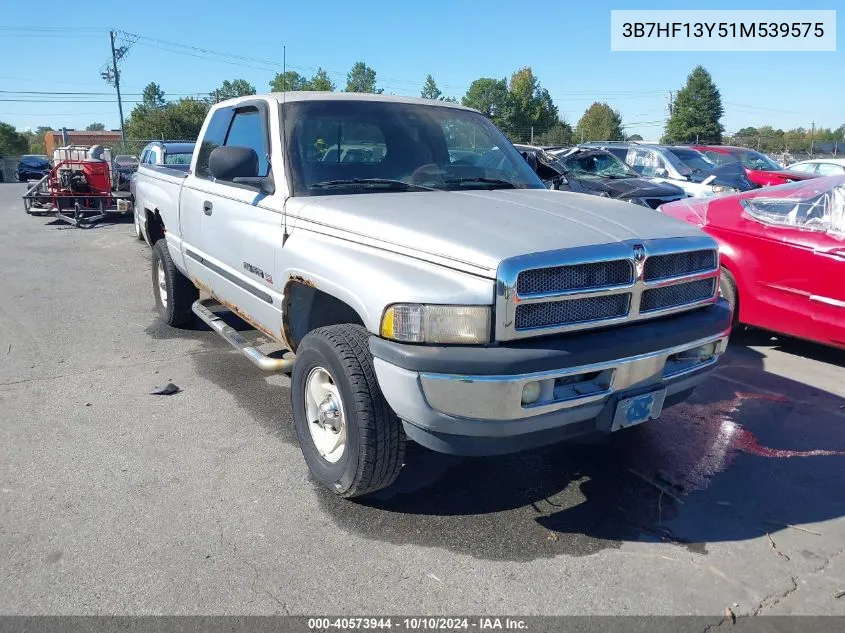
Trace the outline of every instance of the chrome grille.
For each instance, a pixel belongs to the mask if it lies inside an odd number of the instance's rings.
[[[509,258],[500,263],[497,273],[495,314],[495,338],[501,341],[586,330],[658,318],[715,303],[719,271],[718,251],[712,238],[702,235],[650,240],[632,240],[528,254]]]
[[[532,269],[523,271],[518,275],[517,284],[517,294],[522,295],[541,294],[575,290],[581,290],[630,284],[634,281],[634,270],[630,260],[617,260],[611,261]]]
[[[716,251],[709,249],[661,255],[655,255],[648,258],[645,263],[644,272],[644,280],[649,281],[680,276],[715,269],[717,260]]]
[[[610,295],[560,301],[517,305],[515,313],[515,326],[517,330],[566,325],[623,317],[629,312],[630,294],[615,294]]]
[[[675,307],[704,300],[711,297],[715,294],[716,278],[709,278],[696,281],[676,284],[655,288],[646,289],[642,294],[639,312],[643,313]]]

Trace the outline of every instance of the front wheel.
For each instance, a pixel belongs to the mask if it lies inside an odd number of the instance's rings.
[[[739,325],[739,299],[737,287],[735,279],[731,273],[726,268],[722,267],[720,275],[719,293],[729,304],[733,312],[732,326],[735,328]]]
[[[350,498],[387,487],[396,479],[403,464],[405,436],[401,423],[384,399],[376,378],[368,345],[369,334],[362,326],[343,324],[319,328],[307,334],[298,348],[291,383],[292,404],[295,430],[306,462],[315,479],[339,496]]]
[[[152,279],[153,289],[156,306],[163,321],[172,327],[184,327],[193,321],[192,303],[199,298],[199,292],[192,282],[177,269],[171,258],[165,238],[161,239],[154,244],[152,255]]]

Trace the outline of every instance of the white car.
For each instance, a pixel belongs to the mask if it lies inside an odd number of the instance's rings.
[[[838,175],[845,173],[845,158],[824,158],[820,159],[814,159],[801,161],[788,166],[789,171],[797,171],[817,174],[821,176]]]

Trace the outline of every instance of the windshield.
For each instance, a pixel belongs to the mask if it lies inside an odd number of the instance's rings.
[[[695,150],[679,148],[670,148],[666,150],[694,172],[699,171],[708,171],[714,168],[715,164],[708,159],[701,153]]]
[[[780,165],[768,157],[756,151],[745,151],[740,154],[740,159],[743,165],[748,169],[761,170],[771,170],[778,171],[783,169]]]
[[[358,100],[292,102],[287,104],[287,142],[295,196],[413,191],[530,188],[543,189],[544,185],[522,156],[490,121],[478,113],[450,107]]]
[[[190,165],[192,157],[192,153],[166,153],[164,157],[164,164],[169,165]]]
[[[597,179],[608,178],[625,178],[638,177],[637,173],[615,156],[607,152],[585,152],[563,157],[558,158],[575,178]]]

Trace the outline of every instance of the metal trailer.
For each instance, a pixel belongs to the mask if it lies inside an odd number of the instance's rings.
[[[46,215],[55,214],[56,218],[78,228],[89,228],[101,220],[112,215],[124,216],[133,212],[130,192],[112,190],[110,166],[107,161],[91,159],[68,159],[57,162],[46,176],[38,181],[32,182],[23,197],[25,211],[32,215]]]

